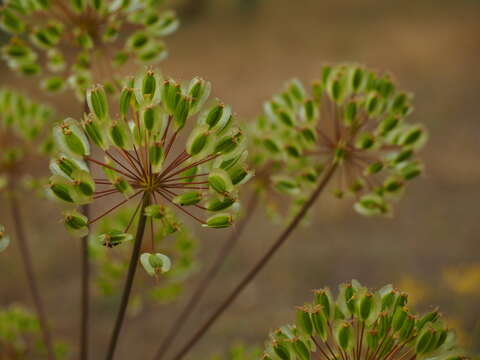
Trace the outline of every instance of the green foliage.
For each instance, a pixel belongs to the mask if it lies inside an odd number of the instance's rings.
[[[167,49],[162,39],[176,30],[179,23],[174,12],[161,10],[161,1],[144,0],[124,1],[109,0],[99,1],[72,0],[64,1],[28,1],[6,0],[0,12],[0,27],[12,35],[10,42],[2,48],[2,53],[10,68],[27,76],[43,75],[41,85],[44,90],[51,92],[57,92],[69,87],[75,90],[81,99],[85,90],[94,81],[116,81],[111,65],[118,67],[133,59],[142,64],[155,64],[167,57]],[[73,57],[68,53],[71,49],[75,50]]]
[[[21,165],[25,160],[49,154],[53,151],[53,143],[51,139],[48,127],[52,125],[54,120],[54,115],[53,111],[50,107],[34,101],[27,97],[17,92],[4,88],[0,89],[0,191],[5,190],[11,177],[19,178],[24,181],[24,185],[32,186],[36,186],[42,183],[38,178],[35,180],[28,177],[28,167]]]
[[[352,282],[340,285],[337,297],[334,301],[329,288],[314,291],[314,301],[298,308],[296,324],[282,327],[272,332],[262,359],[314,359],[318,357],[329,359],[372,359],[402,359],[406,358],[427,359],[463,359],[463,352],[456,346],[455,333],[444,325],[437,309],[422,315],[413,314],[407,307],[408,295],[398,291],[387,285],[374,293],[354,280]]]
[[[33,314],[23,307],[19,305],[10,305],[9,307],[0,309],[0,347],[2,350],[2,355],[5,355],[9,359],[25,358],[26,355],[29,358],[42,358],[45,354],[45,349],[41,339],[39,323],[37,319]],[[68,348],[63,343],[57,343],[55,346],[55,352],[58,359],[66,358],[69,352]]]
[[[251,159],[258,172],[260,186],[275,189],[280,193],[294,196],[297,201],[306,198],[323,172],[334,163],[338,165],[336,185],[332,186],[332,192],[337,198],[350,197],[355,199],[355,210],[363,215],[385,215],[391,213],[391,202],[401,196],[407,183],[422,173],[423,166],[416,156],[417,151],[423,146],[427,138],[426,131],[422,126],[408,123],[406,119],[412,109],[410,95],[400,90],[388,75],[374,73],[360,66],[348,65],[325,66],[322,70],[320,80],[314,82],[309,93],[300,81],[294,80],[288,83],[283,91],[265,104],[265,111],[249,129],[252,140]]]

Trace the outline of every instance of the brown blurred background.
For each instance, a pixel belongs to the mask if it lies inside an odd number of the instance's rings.
[[[480,1],[476,0],[355,0],[193,0],[179,5],[183,23],[179,31],[167,40],[171,55],[162,65],[163,72],[181,80],[200,75],[213,83],[213,93],[232,106],[241,119],[249,120],[261,111],[262,103],[293,76],[306,81],[318,77],[320,67],[324,62],[347,61],[360,62],[377,69],[392,71],[402,87],[415,93],[415,110],[412,120],[426,123],[430,131],[430,141],[423,154],[427,169],[425,176],[411,185],[392,219],[365,219],[354,214],[350,206],[323,196],[312,218],[312,225],[299,230],[255,281],[213,328],[195,350],[192,359],[201,359],[214,352],[226,349],[230,343],[239,340],[249,344],[262,344],[270,329],[293,320],[293,307],[311,298],[311,289],[355,278],[370,286],[376,287],[390,282],[408,289],[420,310],[439,305],[451,324],[462,329],[462,342],[480,352],[480,218],[478,209],[480,174],[480,120],[478,113],[480,90]],[[29,231],[35,252],[35,263],[56,334],[75,345],[77,331],[79,278],[78,242],[68,238],[59,223],[60,215],[54,205],[33,200],[24,211],[32,224]],[[185,341],[196,326],[259,256],[281,230],[280,226],[270,224],[263,211],[259,211],[234,256],[228,263],[210,296],[179,339]],[[149,306],[139,315],[130,319],[124,331],[117,359],[150,358],[180,304],[171,307]],[[7,256],[0,257],[0,305],[30,301],[14,243]],[[94,305],[92,359],[100,359],[104,352],[117,304],[99,300]],[[207,264],[228,232],[206,232],[198,229],[202,261]],[[47,99],[63,114],[79,113],[79,106],[72,97],[57,97]],[[1,66],[0,85],[19,85],[18,79]],[[0,221],[9,224],[5,206],[0,204]],[[199,277],[195,276],[190,283],[189,289]]]

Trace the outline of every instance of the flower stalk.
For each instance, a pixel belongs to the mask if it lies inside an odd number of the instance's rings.
[[[147,218],[145,214],[145,209],[150,203],[150,198],[147,193],[144,198],[140,209],[139,218],[135,240],[129,265],[127,277],[122,295],[120,307],[117,316],[114,328],[112,333],[108,350],[106,360],[112,360],[114,357],[117,344],[124,320],[130,297],[132,287],[140,255],[142,242],[146,226]]]
[[[24,230],[24,227],[17,197],[16,191],[14,187],[14,181],[10,181],[10,209],[19,246],[21,255],[27,278],[28,285],[34,304],[38,317],[43,340],[46,348],[47,354],[49,360],[55,360],[55,354],[51,335],[43,302],[38,289],[37,280],[35,276],[29,244],[28,244]]]
[[[307,214],[308,210],[312,207],[335,173],[339,163],[332,162],[326,170],[322,179],[318,185],[292,221],[262,257],[218,307],[215,311],[173,358],[173,360],[179,360],[183,359],[205,334],[218,319],[233,303],[246,287],[258,274],[265,266],[298,226]]]
[[[251,198],[247,206],[244,217],[240,220],[235,228],[218,253],[215,260],[205,276],[199,283],[182,311],[173,323],[167,335],[158,349],[155,360],[161,360],[165,357],[169,349],[179,335],[181,330],[200,303],[215,278],[237,243],[251,219],[259,202],[259,195],[254,193]]]

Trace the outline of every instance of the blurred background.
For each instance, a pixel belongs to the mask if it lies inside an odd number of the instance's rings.
[[[247,121],[260,113],[263,102],[280,89],[286,80],[295,76],[307,82],[318,77],[320,66],[327,62],[355,61],[382,71],[391,71],[402,87],[415,93],[415,110],[411,117],[412,121],[425,123],[430,130],[430,140],[422,155],[428,168],[424,177],[412,183],[391,219],[366,219],[354,214],[349,204],[324,195],[312,215],[312,225],[298,230],[261,274],[203,339],[192,355],[193,360],[227,349],[234,341],[260,346],[271,329],[293,320],[293,307],[311,299],[310,289],[336,284],[354,278],[374,288],[389,282],[410,293],[411,300],[420,311],[438,305],[452,327],[459,328],[461,341],[469,348],[480,352],[480,221],[478,206],[480,202],[480,166],[479,162],[480,124],[478,109],[480,102],[480,0],[387,0],[190,0],[175,3],[183,22],[179,31],[166,40],[171,54],[162,65],[162,71],[175,78],[186,79],[199,75],[213,82],[213,94],[232,106],[240,119]],[[74,345],[77,338],[79,275],[78,242],[69,238],[60,224],[60,215],[55,205],[33,199],[25,204],[24,213],[31,222],[29,233],[36,258],[35,264],[55,333]],[[263,211],[259,210],[211,293],[180,337],[179,346],[254,262],[282,229],[280,225],[271,223]],[[130,318],[124,331],[117,359],[149,358],[181,305],[181,301],[170,306],[148,305],[137,315]],[[31,304],[14,242],[7,255],[0,258],[0,306],[16,301]],[[117,303],[100,300],[93,304],[92,358],[97,360],[105,350]],[[229,231],[207,232],[198,229],[200,258],[205,268]],[[80,106],[71,95],[45,97],[38,95],[57,107],[62,115],[80,113]],[[30,87],[33,94],[37,91],[33,83],[12,75],[2,63],[0,70],[0,86]],[[4,205],[0,203],[0,218],[7,226],[10,221]],[[186,286],[186,295],[199,278],[197,273]],[[40,170],[45,164],[36,164]]]

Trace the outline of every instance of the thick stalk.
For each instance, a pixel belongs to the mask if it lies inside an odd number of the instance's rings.
[[[90,275],[88,240],[89,236],[87,235],[81,239],[81,306],[80,317],[81,315],[80,324],[80,341],[79,346],[80,360],[88,360],[89,342],[89,309],[90,289],[89,285]],[[90,205],[87,204],[82,207],[83,214],[88,218],[90,214]],[[88,114],[89,110],[88,105],[85,98],[83,112]]]
[[[199,283],[189,300],[182,311],[172,325],[166,337],[160,346],[154,360],[160,360],[164,358],[169,349],[192,314],[201,301],[204,295],[210,286],[238,241],[247,225],[251,219],[259,200],[259,195],[254,193],[250,199],[243,218],[239,222],[223,246],[218,253],[214,262],[205,276]]]
[[[143,200],[140,212],[134,244],[132,253],[129,265],[127,277],[122,295],[120,307],[117,316],[114,328],[112,333],[108,350],[106,360],[113,360],[119,336],[123,323],[129,300],[134,279],[140,255],[142,242],[145,230],[147,217],[145,215],[145,209],[149,204],[149,195],[146,195]]]
[[[195,333],[179,352],[172,358],[175,360],[180,360],[190,351],[228,307],[232,304],[245,288],[256,276],[264,267],[281,246],[289,237],[294,230],[295,230],[331,179],[337,167],[337,163],[332,163],[327,170],[321,181],[313,192],[308,200],[304,204],[299,212],[265,254],[255,265],[245,277],[241,281],[207,320]]]
[[[43,340],[47,351],[48,359],[53,360],[55,359],[54,349],[51,335],[42,299],[39,292],[35,275],[33,268],[32,260],[29,245],[25,236],[23,223],[17,199],[17,194],[14,188],[13,182],[17,180],[11,178],[10,195],[10,208],[13,220],[16,236],[27,278],[27,281],[39,321],[40,328]]]

